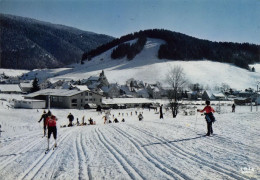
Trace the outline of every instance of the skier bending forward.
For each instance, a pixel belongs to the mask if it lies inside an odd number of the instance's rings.
[[[48,129],[48,137],[47,141],[48,147],[47,145],[47,150],[49,150],[49,140],[52,133],[55,141],[54,147],[57,147],[57,144],[56,140],[57,136],[57,129],[56,124],[57,118],[53,115],[52,115],[51,111],[48,111],[47,115],[48,114],[47,120],[46,118]]]

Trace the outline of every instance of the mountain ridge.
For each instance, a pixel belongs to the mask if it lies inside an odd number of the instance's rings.
[[[114,49],[113,54],[112,52],[111,57],[117,57],[121,58],[127,55],[129,60],[133,59],[132,54],[136,55],[136,53],[144,46],[140,45],[133,45],[127,44],[127,40],[128,41],[135,39],[153,38],[165,40],[165,44],[161,45],[158,51],[158,59],[179,60],[197,60],[206,59],[219,62],[233,63],[237,66],[247,69],[249,69],[249,64],[260,62],[260,57],[259,53],[260,49],[260,45],[245,43],[219,42],[213,42],[208,40],[200,39],[187,35],[180,33],[162,29],[150,29],[141,31],[126,35],[119,38],[113,40],[96,48],[88,52],[85,52],[82,56],[82,63],[87,60],[90,60],[94,57],[110,49]],[[132,46],[139,46],[136,48]],[[117,59],[119,58],[112,58]]]
[[[2,14],[0,14],[0,34],[1,40],[0,44],[1,50],[0,67],[3,68],[24,69],[45,68],[62,67],[69,64],[77,62],[81,59],[81,56],[84,51],[89,50],[114,39],[113,37],[109,36],[81,30],[76,28],[37,20],[31,18]]]

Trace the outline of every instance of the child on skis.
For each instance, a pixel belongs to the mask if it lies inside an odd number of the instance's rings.
[[[41,120],[43,120],[43,124],[44,136],[46,135],[46,120],[48,116],[45,110],[44,110],[42,115],[39,121],[38,121],[40,124]]]
[[[213,114],[214,111],[215,113],[215,111],[210,105],[210,101],[208,100],[204,103],[206,103],[206,107],[205,105],[204,109],[201,110],[197,109],[197,111],[202,113],[203,112],[205,111],[205,117],[207,124],[207,128],[208,132],[207,132],[206,136],[211,136],[209,135],[214,133],[213,132],[212,124],[215,120],[215,118]]]
[[[51,111],[48,111],[47,115],[48,115],[47,119],[46,122],[47,120],[48,132],[48,137],[47,141],[48,147],[47,145],[47,150],[49,150],[49,140],[52,133],[55,141],[54,147],[57,147],[57,141],[56,143],[57,135],[57,129],[56,124],[57,118],[53,115],[52,115]]]

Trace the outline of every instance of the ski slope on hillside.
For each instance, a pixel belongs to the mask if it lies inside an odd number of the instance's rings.
[[[260,111],[251,113],[249,107],[238,106],[235,113],[231,113],[231,106],[222,107],[225,113],[215,115],[217,121],[213,126],[215,136],[205,137],[206,127],[204,117],[197,114],[190,116],[185,116],[180,112],[176,119],[172,118],[170,113],[165,111],[164,118],[160,120],[158,115],[154,110],[140,109],[112,110],[111,113],[121,121],[123,112],[126,122],[103,124],[103,117],[93,110],[70,110],[52,109],[53,114],[58,117],[58,146],[55,150],[51,150],[46,154],[44,153],[47,145],[47,140],[43,136],[42,123],[38,123],[42,111],[23,109],[8,109],[0,104],[0,122],[3,131],[0,138],[0,179],[59,179],[63,180],[72,179],[194,179],[260,179],[260,151],[259,146],[260,126],[259,121]],[[67,128],[60,128],[60,125],[68,124],[67,116],[70,111],[80,122],[83,114],[87,120],[90,116],[96,121],[98,125],[78,126]],[[144,121],[138,121],[135,111],[144,113]],[[51,137],[51,145],[53,145],[53,137]],[[129,112],[133,112],[132,117]]]
[[[121,59],[113,60],[110,57],[112,49],[94,58],[90,61],[85,61],[84,65],[76,64],[71,65],[67,68],[61,69],[55,69],[35,70],[28,73],[27,77],[32,79],[36,76],[41,79],[45,79],[50,78],[51,82],[55,82],[59,80],[75,80],[86,79],[91,76],[98,76],[103,69],[110,83],[114,83],[125,84],[126,80],[133,78],[137,80],[143,80],[144,82],[151,83],[159,82],[164,86],[169,86],[166,82],[166,74],[176,65],[182,66],[187,79],[192,83],[198,83],[211,88],[212,89],[216,86],[220,86],[224,83],[235,89],[242,90],[250,87],[256,90],[256,83],[260,78],[260,64],[250,65],[255,67],[256,72],[252,72],[242,69],[230,64],[210,61],[206,60],[196,61],[171,61],[157,58],[157,54],[159,47],[165,41],[149,38],[142,52],[136,56],[133,60],[129,61],[125,58]]]

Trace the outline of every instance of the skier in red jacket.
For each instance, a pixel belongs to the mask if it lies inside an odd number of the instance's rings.
[[[208,132],[207,132],[206,136],[210,136],[210,134],[213,134],[212,123],[215,122],[215,118],[213,114],[214,111],[215,113],[215,110],[210,106],[210,102],[208,99],[206,102],[206,105],[203,110],[199,110],[199,108],[197,111],[202,113],[203,112],[205,111],[205,117],[207,124],[207,128]]]
[[[54,147],[57,147],[57,141],[56,143],[57,133],[57,129],[56,124],[57,118],[53,115],[52,115],[51,111],[48,111],[47,115],[48,114],[47,120],[46,118],[48,129],[48,138],[47,142],[48,140],[47,144],[48,142],[47,150],[49,150],[49,140],[52,133],[55,141]]]

